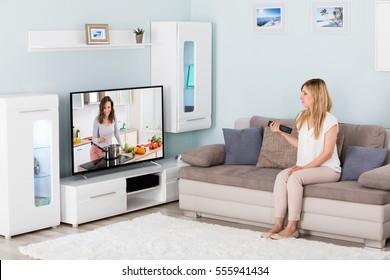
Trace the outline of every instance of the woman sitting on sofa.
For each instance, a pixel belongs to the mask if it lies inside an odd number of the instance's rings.
[[[297,138],[283,132],[279,128],[280,123],[274,122],[269,126],[274,133],[278,133],[282,136],[291,144],[297,148],[297,160],[296,165],[291,168],[285,169],[278,174],[274,185],[274,199],[275,223],[273,227],[269,232],[262,234],[262,237],[269,237],[273,239],[280,239],[292,237],[299,237],[297,226],[301,214],[303,195],[303,186],[308,184],[334,182],[339,180],[341,172],[340,161],[337,153],[336,142],[338,131],[338,122],[334,115],[329,112],[332,107],[332,102],[327,89],[326,83],[320,79],[312,79],[301,85],[301,94],[300,98],[304,108],[296,117],[297,128],[299,133]],[[288,211],[288,221],[286,227],[284,227],[286,214]]]

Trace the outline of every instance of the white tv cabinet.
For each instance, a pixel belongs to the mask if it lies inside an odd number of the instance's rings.
[[[178,200],[178,171],[180,167],[185,165],[182,161],[170,160],[165,160],[157,161],[158,165],[151,165],[103,175],[94,176],[86,179],[80,176],[69,177],[61,179],[61,222],[70,224],[74,227],[87,222],[129,212]],[[159,184],[152,187],[127,193],[126,190],[126,179],[145,175],[152,174],[159,177]]]
[[[390,71],[390,35],[389,37],[390,31],[390,1],[376,1],[375,6],[376,6],[375,19],[375,25],[376,25],[375,29],[376,33],[375,48],[375,71]]]

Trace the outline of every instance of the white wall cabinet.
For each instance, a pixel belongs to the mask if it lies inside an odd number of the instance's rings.
[[[57,95],[45,95],[14,94],[0,97],[0,113],[1,117],[0,130],[4,133],[0,140],[0,181],[0,234],[8,238],[15,235],[48,227],[57,226],[60,222],[59,179],[59,159],[58,100]]]
[[[205,22],[151,22],[151,80],[152,84],[160,84],[164,86],[164,105],[165,131],[175,133],[209,128],[211,127],[212,73],[212,28],[211,23]]]
[[[378,71],[390,71],[390,1],[376,1],[376,58],[375,69]]]

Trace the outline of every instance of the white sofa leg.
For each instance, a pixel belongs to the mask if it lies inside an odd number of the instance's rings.
[[[202,213],[200,212],[191,211],[187,210],[184,210],[183,212],[184,216],[192,218],[200,218],[202,217]]]
[[[197,218],[197,212],[193,211],[185,210],[183,212],[184,216],[192,218]]]
[[[365,238],[364,243],[365,247],[369,247],[379,249],[381,249],[385,247],[386,239],[380,241],[370,240],[366,240]]]

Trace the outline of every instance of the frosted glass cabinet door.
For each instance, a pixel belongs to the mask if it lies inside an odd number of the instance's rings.
[[[40,207],[51,204],[52,200],[53,186],[52,177],[51,179],[52,167],[52,121],[49,119],[42,119],[38,120],[35,120],[33,124],[33,146],[34,166],[33,170],[34,174],[34,201],[36,207]]]
[[[179,64],[183,68],[178,72],[179,92],[179,119],[185,119],[198,118],[211,115],[211,67],[212,63],[211,58],[211,25],[208,23],[200,23],[194,24],[190,22],[180,22],[178,25],[178,50]]]

